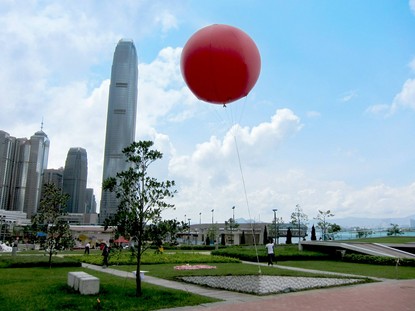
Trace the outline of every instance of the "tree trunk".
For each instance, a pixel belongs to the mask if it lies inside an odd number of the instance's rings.
[[[141,297],[142,295],[141,276],[140,270],[141,266],[141,249],[142,245],[141,244],[141,239],[138,243],[137,261],[136,270],[136,297]]]

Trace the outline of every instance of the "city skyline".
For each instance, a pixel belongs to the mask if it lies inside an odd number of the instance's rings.
[[[0,53],[0,91],[2,95],[0,122],[2,129],[17,137],[24,137],[38,130],[40,120],[45,119],[44,129],[50,140],[49,169],[63,166],[68,148],[79,145],[88,151],[88,187],[93,188],[98,200],[101,196],[108,94],[114,49],[120,38],[132,38],[138,50],[139,87],[135,140],[152,140],[164,156],[151,169],[151,175],[162,180],[175,180],[178,192],[172,202],[177,208],[162,214],[167,218],[210,221],[212,208],[218,221],[229,219],[234,211],[236,218],[272,221],[274,209],[278,209],[278,216],[287,221],[298,203],[311,219],[321,210],[330,210],[338,217],[405,217],[413,214],[415,198],[415,143],[412,137],[415,130],[415,0],[401,1],[265,1],[260,4],[250,1],[136,1],[121,5],[93,0],[81,8],[75,3],[61,4],[47,0],[27,3],[5,2],[0,20],[0,39],[6,43]],[[198,30],[210,24],[227,24],[240,28],[254,40],[260,52],[262,65],[259,80],[248,96],[224,108],[200,101],[187,89],[180,72],[181,52],[187,41]]]

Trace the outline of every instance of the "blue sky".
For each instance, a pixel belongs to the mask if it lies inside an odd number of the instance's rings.
[[[88,154],[88,186],[93,188],[99,202],[109,80],[113,53],[119,38],[134,39],[139,55],[139,92],[136,139],[152,139],[165,156],[151,172],[160,179],[175,179],[179,193],[175,198],[176,210],[167,212],[165,217],[191,218],[193,222],[210,221],[213,208],[215,220],[223,221],[232,217],[232,206],[236,206],[235,216],[270,222],[275,207],[286,222],[298,203],[312,221],[319,209],[330,210],[338,217],[402,217],[414,214],[415,194],[415,11],[415,0],[359,1],[355,0],[323,1],[120,1],[115,5],[113,1],[30,1],[20,2],[0,0],[0,55],[1,129],[17,137],[29,137],[39,129],[43,117],[45,131],[51,141],[48,168],[63,167],[70,147],[84,147]],[[199,101],[188,91],[180,72],[180,53],[188,38],[200,28],[215,23],[227,24],[241,28],[256,42],[261,54],[262,68],[258,82],[247,97],[224,108]],[[240,163],[234,141],[238,144]]]

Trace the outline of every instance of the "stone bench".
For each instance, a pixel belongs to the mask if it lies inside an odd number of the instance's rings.
[[[85,272],[68,272],[68,277],[67,284],[75,290],[81,292],[79,293],[85,295],[98,294],[99,292],[99,278],[92,276]]]

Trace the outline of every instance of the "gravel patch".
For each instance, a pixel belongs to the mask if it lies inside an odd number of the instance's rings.
[[[186,282],[199,285],[202,285],[214,288],[240,292],[259,295],[266,295],[271,294],[292,292],[315,288],[319,288],[346,285],[361,283],[363,279],[351,279],[329,278],[296,277],[271,276],[259,275],[248,275],[246,276],[201,276],[181,277],[180,279]]]

